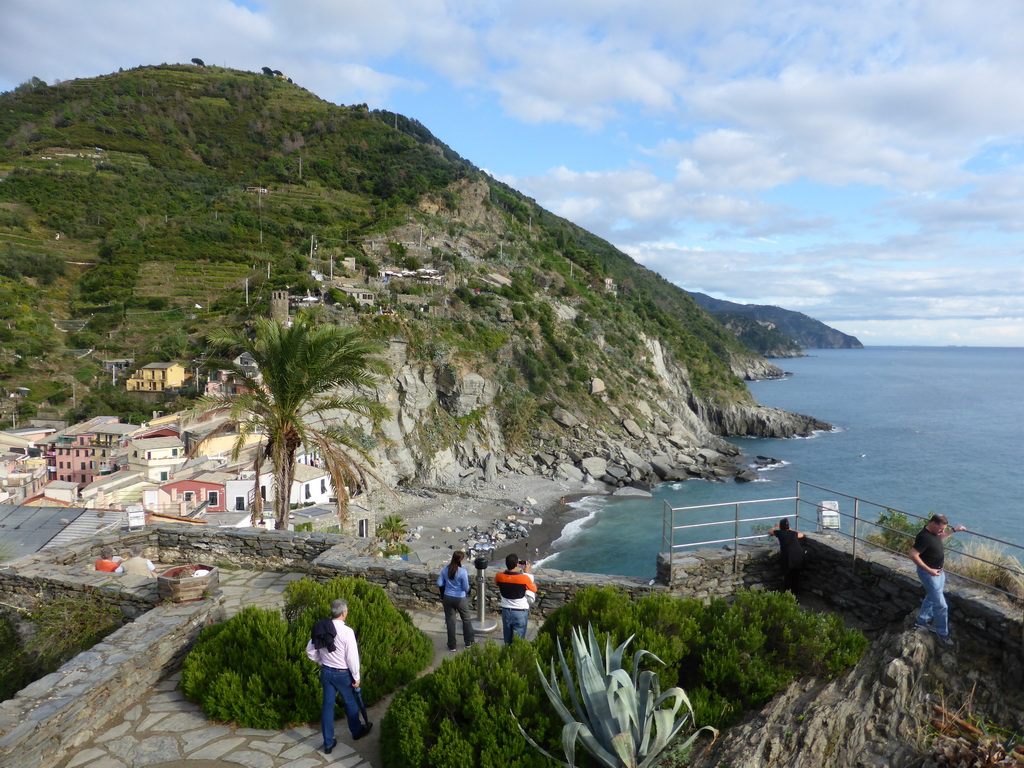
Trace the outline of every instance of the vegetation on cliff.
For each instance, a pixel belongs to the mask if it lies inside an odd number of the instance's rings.
[[[334,106],[282,78],[213,67],[164,64],[50,86],[36,80],[0,97],[0,300],[6,327],[0,329],[4,383],[30,389],[21,411],[63,415],[77,403],[76,418],[115,411],[101,359],[131,357],[135,364],[176,360],[197,371],[217,365],[202,337],[211,324],[240,329],[254,317],[267,315],[272,290],[321,300],[324,320],[359,325],[372,337],[404,339],[412,359],[460,370],[481,370],[503,387],[500,403],[513,440],[558,405],[600,422],[611,405],[629,410],[637,399],[656,398],[662,386],[647,350],[648,339],[658,339],[685,371],[694,394],[714,403],[753,403],[736,370],[758,359],[677,288],[604,242],[479,171],[410,118],[357,106]],[[376,283],[381,268],[433,267],[442,278],[432,283],[398,277]],[[361,306],[331,276],[375,290],[375,306]],[[588,397],[588,383],[598,377],[607,384],[602,402]],[[153,404],[135,397],[129,412],[144,414]],[[521,408],[527,395],[540,409]]]

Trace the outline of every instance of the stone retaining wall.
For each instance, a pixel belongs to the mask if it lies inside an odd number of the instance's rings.
[[[223,597],[193,603],[160,605],[110,635],[91,649],[80,654],[53,673],[29,685],[11,699],[0,703],[0,765],[22,768],[44,768],[58,764],[78,747],[90,741],[110,719],[120,716],[135,704],[135,697],[149,692],[168,671],[177,667],[203,627],[223,620]]]

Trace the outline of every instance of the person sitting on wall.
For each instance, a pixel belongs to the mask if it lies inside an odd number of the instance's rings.
[[[99,559],[95,562],[94,567],[96,571],[114,573],[123,573],[123,568],[120,562],[122,558],[114,556],[112,547],[108,546],[104,546],[101,550]]]
[[[153,578],[155,577],[155,565],[149,560],[142,556],[142,548],[138,545],[134,545],[129,548],[130,557],[120,563],[125,574]]]

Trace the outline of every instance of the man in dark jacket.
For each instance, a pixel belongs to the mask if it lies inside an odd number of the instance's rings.
[[[799,540],[805,537],[803,533],[791,530],[788,518],[783,518],[771,531],[771,535],[777,538],[780,546],[780,564],[784,579],[784,588],[794,594],[799,590],[800,574],[804,565],[804,550]]]

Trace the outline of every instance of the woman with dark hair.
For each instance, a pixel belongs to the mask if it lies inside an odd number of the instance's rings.
[[[439,573],[437,584],[441,591],[447,634],[447,643],[449,651],[456,652],[456,633],[455,614],[458,613],[461,618],[464,643],[467,648],[475,643],[474,629],[472,625],[468,597],[470,586],[468,571],[461,566],[466,554],[461,551],[455,551],[452,556],[450,564]]]
[[[780,565],[783,573],[785,589],[795,594],[799,589],[800,573],[804,564],[804,552],[799,540],[803,538],[805,534],[791,530],[788,518],[782,518],[770,533],[778,539],[780,547]]]

